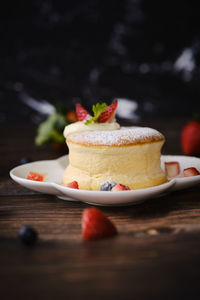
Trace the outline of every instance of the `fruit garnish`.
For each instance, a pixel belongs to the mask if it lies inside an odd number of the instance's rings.
[[[27,179],[35,181],[42,181],[40,182],[44,181],[44,175],[43,175],[39,173],[30,171],[27,177]]]
[[[187,168],[183,170],[184,177],[188,177],[200,175],[200,173],[196,168],[192,167],[188,168]]]
[[[108,107],[106,103],[105,102],[101,104],[100,103],[96,103],[98,104],[92,106],[92,110],[94,114],[94,116],[85,122],[85,125],[88,125],[97,121],[98,121],[99,118],[102,112],[106,110],[107,106]]]
[[[101,123],[111,122],[114,118],[116,110],[118,105],[118,101],[117,100],[114,102],[103,111],[100,115],[98,119],[98,122]]]
[[[76,181],[72,181],[74,182],[71,182],[67,184],[66,183],[66,187],[72,188],[75,189],[79,189],[78,182]]]
[[[103,191],[111,191],[111,190],[117,183],[111,180],[109,180],[104,182],[103,182],[100,187],[100,190]]]
[[[183,152],[184,154],[189,155],[199,155],[200,153],[200,122],[198,121],[190,121],[183,129],[181,135],[181,141]]]
[[[76,114],[79,121],[83,121],[86,120],[91,117],[91,116],[85,108],[80,104],[76,104]]]
[[[122,191],[129,190],[131,189],[127,186],[122,184],[118,184],[114,186],[111,190],[112,191]]]
[[[171,161],[173,162],[165,162],[165,169],[167,177],[172,178],[177,177],[180,173],[180,166],[179,162],[175,161]]]
[[[71,110],[72,111],[68,111],[66,115],[66,118],[69,122],[73,122],[72,123],[77,121],[78,120],[77,117],[76,112]]]
[[[89,208],[84,210],[82,217],[82,236],[84,240],[93,240],[100,239],[113,236],[117,234],[117,230],[114,224],[110,221],[108,217],[102,213],[99,209],[93,208]]]
[[[30,246],[34,244],[35,244],[35,243],[37,239],[37,233],[35,229],[28,225],[24,225],[26,226],[21,227],[19,231],[19,234],[18,235],[20,240],[25,244]]]

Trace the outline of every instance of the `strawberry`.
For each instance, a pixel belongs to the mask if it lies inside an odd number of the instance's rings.
[[[98,122],[101,123],[111,122],[114,118],[116,110],[118,105],[118,101],[116,99],[116,101],[106,108],[100,115],[98,119]]]
[[[93,208],[89,208],[84,210],[82,217],[82,236],[84,240],[93,240],[100,239],[116,235],[117,234],[117,230],[115,226],[108,218],[108,217],[103,214],[99,209]]]
[[[91,116],[85,108],[80,104],[76,104],[76,113],[78,121],[82,121],[87,120],[90,116],[91,118]]]
[[[192,167],[188,168],[187,168],[183,170],[184,177],[188,177],[200,175],[200,173],[196,168]]]
[[[191,121],[193,122],[189,122],[183,129],[181,135],[181,141],[183,152],[184,154],[189,155],[199,155],[200,153],[200,122],[198,121]]]
[[[34,172],[30,171],[27,177],[27,179],[35,181],[42,181],[40,182],[44,181],[44,175]]]
[[[72,188],[75,189],[79,189],[78,182],[76,181],[72,181],[74,182],[71,182],[67,184],[66,183],[66,187]]]
[[[172,178],[173,178],[179,175],[180,173],[180,166],[179,162],[175,161],[171,162],[165,162],[165,169],[167,177]]]
[[[118,184],[114,186],[111,190],[112,191],[120,191],[129,190],[131,189],[127,186],[122,184]]]

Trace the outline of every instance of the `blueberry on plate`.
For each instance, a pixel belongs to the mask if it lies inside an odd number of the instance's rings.
[[[27,245],[31,245],[35,244],[35,243],[37,239],[37,233],[35,229],[28,225],[24,225],[26,226],[21,227],[19,231],[19,238],[23,243]]]
[[[24,164],[32,162],[32,159],[28,157],[23,157],[22,159],[21,157],[20,164]]]
[[[103,182],[101,185],[100,190],[103,191],[111,191],[111,190],[117,183],[111,180],[110,180]]]

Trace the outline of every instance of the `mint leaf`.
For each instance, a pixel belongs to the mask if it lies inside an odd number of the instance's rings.
[[[64,116],[60,114],[56,113],[56,114],[51,115],[43,122],[39,125],[35,142],[37,146],[41,146],[52,142],[60,143],[64,142],[64,138],[62,133],[64,128],[67,124],[68,123]]]
[[[98,103],[95,105],[93,105],[92,110],[94,114],[94,116],[85,122],[85,125],[88,125],[95,122],[96,121],[97,121],[100,115],[108,106],[105,102],[101,104],[99,103]]]

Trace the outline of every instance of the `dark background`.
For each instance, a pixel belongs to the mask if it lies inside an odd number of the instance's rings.
[[[0,123],[13,122],[40,122],[39,115],[26,105],[27,99],[31,98],[40,101],[44,99],[52,103],[63,101],[69,108],[73,108],[76,102],[80,102],[89,108],[91,104],[105,100],[109,103],[116,97],[130,99],[136,101],[138,105],[137,113],[141,120],[149,119],[185,117],[189,119],[195,113],[200,112],[200,71],[199,67],[200,55],[200,13],[198,1],[185,0],[181,1],[139,0],[109,1],[95,0],[77,1],[67,0],[63,1],[43,0],[9,1],[1,5],[0,16],[0,32],[1,36],[0,59],[0,101],[1,105],[0,118]]]

